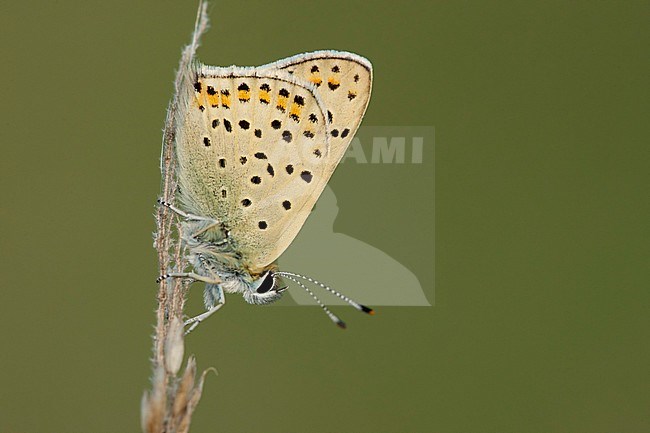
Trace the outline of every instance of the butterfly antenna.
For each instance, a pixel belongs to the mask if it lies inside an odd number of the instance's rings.
[[[300,286],[311,295],[316,302],[324,311],[333,322],[341,328],[344,329],[346,328],[346,324],[326,307],[314,293],[306,286],[301,282],[295,278],[283,272],[283,276],[294,282]]]
[[[293,281],[298,282],[293,278],[300,278],[307,281],[317,285],[333,294],[357,309],[358,310],[371,315],[375,314],[374,310],[364,305],[358,303],[339,292],[320,282],[307,276],[286,272],[277,272],[276,275],[285,276]]]

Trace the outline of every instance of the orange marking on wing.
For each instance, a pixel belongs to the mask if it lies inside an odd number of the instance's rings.
[[[218,94],[214,94],[212,95],[208,94],[207,97],[207,102],[213,107],[217,107],[219,103],[219,96]]]
[[[221,103],[223,107],[229,108],[230,106],[230,96],[222,93],[221,96]]]
[[[286,110],[287,102],[288,98],[283,96],[278,96],[278,99],[276,107],[277,108],[284,112]]]
[[[291,104],[290,115],[290,116],[294,116],[297,118],[299,118],[301,113],[301,107],[295,102]]]
[[[241,101],[249,101],[250,99],[250,91],[248,90],[239,90],[238,93],[238,99]]]
[[[259,97],[260,101],[261,101],[268,104],[269,102],[270,104],[270,95],[268,91],[261,90],[259,94]]]

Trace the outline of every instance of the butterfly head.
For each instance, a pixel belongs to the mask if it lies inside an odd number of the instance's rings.
[[[287,287],[279,287],[276,278],[274,271],[268,271],[250,284],[249,289],[244,292],[244,297],[247,302],[251,304],[268,304],[274,302],[280,298]]]

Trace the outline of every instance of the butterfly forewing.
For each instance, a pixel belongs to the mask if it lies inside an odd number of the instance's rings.
[[[219,68],[200,66],[196,74],[196,79],[186,91],[184,110],[180,117],[183,134],[176,138],[181,196],[186,207],[194,213],[215,218],[228,229],[234,248],[242,256],[242,264],[253,273],[260,272],[283,252],[299,231],[322,190],[322,180],[330,176],[326,111],[309,84],[301,83],[286,72],[240,68]]]

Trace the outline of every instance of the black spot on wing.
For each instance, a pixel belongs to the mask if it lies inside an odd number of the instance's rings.
[[[309,171],[306,170],[301,172],[300,176],[306,183],[310,183],[312,181],[313,177],[312,173]]]

